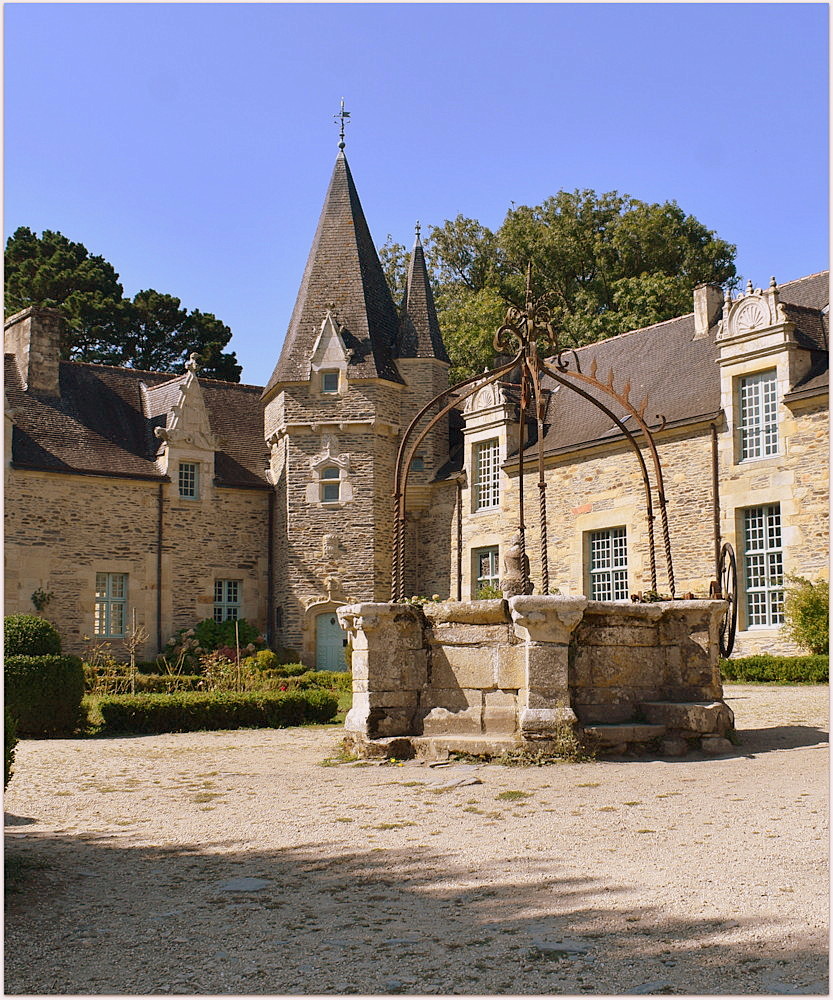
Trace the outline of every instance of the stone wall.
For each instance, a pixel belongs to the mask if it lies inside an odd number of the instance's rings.
[[[241,615],[262,629],[266,628],[268,576],[268,490],[213,489],[211,500],[181,500],[175,485],[137,480],[40,472],[7,468],[5,483],[5,613],[35,613],[30,596],[38,587],[55,595],[43,614],[57,626],[66,652],[81,654],[92,641],[96,572],[128,573],[127,621],[135,608],[138,623],[146,628],[150,637],[138,657],[150,660],[158,651],[157,634],[164,644],[173,631],[213,615],[214,579],[241,580]],[[157,567],[160,486],[162,490],[162,617],[157,619],[158,576]],[[125,655],[120,639],[110,641],[116,657]]]
[[[502,600],[436,603],[420,606],[386,603],[368,603],[342,607],[337,614],[353,645],[353,705],[344,727],[369,739],[403,736],[513,738],[519,741],[552,738],[564,723],[625,722],[638,717],[644,702],[715,702],[723,698],[718,665],[718,625],[726,605],[720,601],[680,601],[641,605],[587,601],[586,597],[523,596]]]

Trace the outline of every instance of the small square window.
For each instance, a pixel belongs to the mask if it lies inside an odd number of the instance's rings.
[[[425,470],[425,463],[423,455],[417,455],[412,459],[410,467],[412,471],[420,472]]]
[[[326,371],[321,373],[321,392],[336,394],[339,390],[339,371]]]
[[[179,485],[179,496],[183,498],[196,499],[199,497],[199,467],[198,463],[182,462],[179,465],[178,479]]]
[[[333,502],[338,502],[340,497],[340,485],[337,481],[332,483],[326,482],[322,486],[322,501],[326,503]]]

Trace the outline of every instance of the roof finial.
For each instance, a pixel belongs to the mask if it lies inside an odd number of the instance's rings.
[[[532,272],[532,264],[530,259],[528,262],[526,277],[525,299],[527,312],[530,310],[532,303],[531,278]]]
[[[345,145],[345,126],[346,120],[350,118],[350,112],[345,111],[345,104],[343,96],[340,103],[340,112],[334,116],[334,120],[340,121],[340,136],[339,149],[344,151]]]
[[[417,243],[421,243],[421,225],[418,219],[415,224],[415,235]]]

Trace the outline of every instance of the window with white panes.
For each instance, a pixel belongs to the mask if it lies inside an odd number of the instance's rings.
[[[780,505],[774,504],[744,510],[744,562],[747,628],[773,627],[783,624],[784,587]]]
[[[241,581],[237,580],[219,579],[215,580],[213,617],[216,622],[222,622],[228,620],[237,620],[240,616]]]
[[[625,526],[589,532],[589,565],[590,599],[595,600],[625,600],[629,599],[627,563],[627,536]]]
[[[95,636],[113,638],[124,637],[126,624],[127,574],[99,572],[96,576],[96,587],[93,632]]]
[[[739,380],[739,414],[740,460],[759,458],[777,454],[778,446],[777,410],[778,406],[776,371],[772,370],[744,377]]]
[[[340,469],[337,467],[326,467],[321,470],[320,476],[321,488],[321,501],[324,503],[334,503],[340,501]]]
[[[491,439],[474,445],[474,470],[475,510],[499,507],[500,468],[499,463],[499,439]]]
[[[180,462],[178,472],[179,496],[183,498],[196,499],[199,497],[199,466],[197,463],[185,462]]]
[[[491,546],[473,550],[473,577],[472,598],[476,600],[485,588],[499,588],[499,546]]]

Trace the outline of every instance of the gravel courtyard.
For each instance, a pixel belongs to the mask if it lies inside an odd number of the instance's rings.
[[[23,741],[6,798],[6,896],[5,991],[10,994],[453,994],[732,994],[827,993],[828,857],[828,688],[726,687],[742,741],[731,756],[674,760],[616,760],[544,767],[321,764],[336,751],[340,729],[255,730],[87,740]]]

